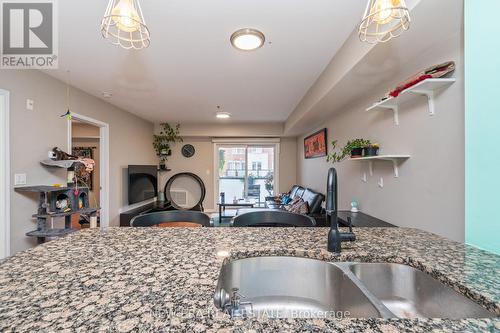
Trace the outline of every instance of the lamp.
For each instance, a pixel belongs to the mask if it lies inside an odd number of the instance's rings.
[[[113,44],[118,45],[126,49],[142,49],[150,46],[150,32],[145,22],[139,2],[139,0],[110,0],[107,7],[106,11],[101,23],[101,32],[103,37],[110,40]]]
[[[381,42],[387,42],[393,38],[400,36],[403,32],[409,29],[411,20],[409,10],[406,5],[404,0],[369,0],[363,18],[359,27],[359,36],[361,41],[375,44]]]

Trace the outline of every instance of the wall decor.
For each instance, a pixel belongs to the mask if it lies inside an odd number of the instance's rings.
[[[327,129],[325,128],[309,136],[304,139],[304,154],[306,159],[317,158],[327,156]]]
[[[189,144],[187,144],[183,146],[181,151],[183,156],[187,158],[189,158],[193,157],[196,151],[193,145]]]
[[[75,175],[78,181],[78,187],[87,187],[91,190],[93,190],[93,177],[94,171],[87,172],[84,164],[80,163],[75,163]],[[93,147],[74,147],[72,150],[72,155],[82,158],[86,158],[93,159]]]

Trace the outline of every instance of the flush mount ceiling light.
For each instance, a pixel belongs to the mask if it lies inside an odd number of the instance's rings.
[[[406,5],[404,0],[369,0],[366,10],[359,28],[359,36],[361,41],[373,44],[387,42],[393,38],[400,36],[405,31],[409,29],[411,20],[409,10]]]
[[[107,7],[106,11],[101,23],[101,32],[103,37],[110,40],[113,44],[118,45],[126,49],[142,49],[150,46],[150,33],[146,25],[139,2],[138,0],[110,0]]]
[[[236,49],[244,51],[252,51],[262,47],[265,41],[265,37],[263,33],[255,29],[245,28],[246,29],[241,29],[233,33],[230,38],[231,43]]]
[[[216,114],[216,118],[221,119],[229,119],[231,116],[231,114],[227,112],[217,112]]]
[[[229,119],[231,117],[231,113],[221,111],[221,107],[219,106],[217,106],[216,118],[221,119]]]

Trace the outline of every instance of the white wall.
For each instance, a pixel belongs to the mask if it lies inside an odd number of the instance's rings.
[[[362,211],[399,226],[420,228],[459,241],[464,241],[464,123],[463,40],[461,31],[457,31],[454,36],[443,39],[439,45],[407,61],[407,67],[394,73],[392,82],[369,91],[362,91],[355,87],[351,87],[359,96],[356,102],[350,104],[316,129],[327,127],[329,141],[337,139],[342,146],[350,139],[358,138],[366,138],[381,144],[383,149],[381,153],[394,154],[411,154],[411,158],[400,167],[400,178],[394,178],[391,163],[376,162],[374,166],[374,176],[369,178],[367,184],[361,181],[362,172],[368,167],[360,162],[346,161],[335,165],[339,173],[340,209],[349,209],[351,199],[359,200]],[[383,95],[388,88],[424,68],[448,60],[457,61],[456,83],[436,97],[436,115],[432,118],[428,113],[428,105],[425,97],[418,98],[401,108],[399,116],[400,126],[394,126],[392,111],[367,113],[364,110]],[[298,139],[298,181],[317,190],[325,192],[327,172],[332,165],[324,159],[307,160],[303,158],[303,136]],[[384,178],[385,186],[382,190],[376,185],[380,177]]]
[[[10,167],[8,159],[9,143],[8,145],[9,137],[8,119],[9,119],[8,93],[4,90],[0,90],[0,130],[1,128],[0,137],[0,259],[1,259],[9,255],[10,251],[10,216],[9,201],[10,201],[8,189],[10,185],[9,178],[10,180],[9,167]]]
[[[215,210],[214,203],[214,197],[215,193],[213,169],[214,163],[213,146],[212,139],[208,137],[189,137],[183,136],[185,142],[181,143],[177,143],[173,146],[172,153],[168,160],[167,165],[173,171],[160,173],[160,185],[159,189],[162,190],[170,177],[181,172],[191,172],[202,178],[207,190],[206,197],[204,201],[204,208],[209,211]],[[295,138],[281,138],[280,148],[279,173],[279,181],[280,191],[288,191],[292,185],[296,183],[296,166],[297,168],[296,157],[297,147]],[[181,147],[185,144],[192,144],[196,150],[196,154],[190,158],[185,158],[181,153]],[[234,133],[229,126],[225,131],[228,133]],[[183,134],[183,127],[181,124],[181,137]]]
[[[65,84],[39,71],[23,70],[2,71],[0,78],[0,88],[11,92],[10,136],[11,142],[11,180],[15,173],[27,173],[28,185],[65,183],[65,171],[43,168],[38,161],[46,158],[47,151],[56,146],[67,149],[67,120],[59,116],[66,112],[65,103],[66,88]],[[73,112],[94,118],[110,125],[110,225],[119,225],[118,209],[128,204],[123,199],[122,193],[127,191],[126,168],[128,164],[156,164],[156,159],[151,144],[154,125],[116,107],[76,89],[71,92],[71,108]],[[36,245],[35,240],[24,235],[37,227],[31,216],[37,210],[37,196],[22,194],[11,189],[11,254]],[[27,97],[35,101],[35,111],[28,111],[25,107]]]

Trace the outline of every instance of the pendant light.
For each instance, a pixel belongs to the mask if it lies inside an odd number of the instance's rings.
[[[359,27],[359,36],[361,41],[375,44],[381,42],[387,42],[393,38],[400,36],[403,32],[409,29],[411,20],[409,10],[406,5],[404,0],[368,0],[368,2],[364,16]]]
[[[138,50],[148,47],[150,43],[150,32],[145,22],[139,2],[139,0],[109,0],[107,8],[101,24],[101,32],[103,37],[110,40],[113,44],[118,45],[126,49],[134,49]]]
[[[60,117],[64,117],[68,120],[72,120],[72,115],[70,105],[70,72],[71,71],[67,70],[66,93],[66,113],[60,116]]]

